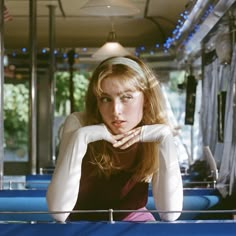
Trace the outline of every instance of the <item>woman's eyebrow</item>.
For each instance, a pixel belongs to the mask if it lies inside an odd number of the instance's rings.
[[[121,95],[119,94],[129,93],[133,93],[137,91],[135,90],[127,89],[129,90],[122,91],[117,94]]]
[[[99,95],[102,96],[110,96],[110,94],[103,92]]]
[[[122,91],[121,91],[117,93],[118,96],[128,93],[134,93],[138,90],[134,90],[129,89]],[[112,95],[106,92],[103,92],[99,95],[102,96],[112,96]]]

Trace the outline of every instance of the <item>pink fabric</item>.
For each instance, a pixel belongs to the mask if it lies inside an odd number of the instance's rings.
[[[136,221],[143,222],[152,221],[156,221],[153,215],[149,212],[148,211],[144,206],[143,208],[137,209],[140,211],[133,212],[131,213],[122,220],[123,221]]]

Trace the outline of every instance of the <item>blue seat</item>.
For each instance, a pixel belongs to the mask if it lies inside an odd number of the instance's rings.
[[[184,196],[183,203],[183,211],[199,211],[206,210],[216,205],[220,202],[220,196],[214,195],[186,195],[188,196]],[[201,212],[183,212],[179,218],[178,220],[191,220],[196,218],[200,213]],[[155,207],[154,200],[152,196],[150,196],[149,195],[147,204],[146,206],[148,210],[153,210],[157,209]],[[160,220],[158,213],[153,212],[152,214],[154,215],[155,219]]]
[[[26,175],[26,183],[25,187],[28,189],[47,189],[49,184],[51,180],[52,175],[50,174],[45,174],[41,175],[38,174],[34,175]]]
[[[1,190],[0,193],[0,220],[5,221],[34,221],[41,222],[48,221],[54,221],[48,211],[46,200],[46,190],[38,189],[34,190],[30,189],[28,190]],[[184,195],[183,210],[206,210],[218,204],[220,200],[220,195],[217,195],[214,189],[190,189],[184,191]],[[194,219],[201,213],[195,212],[191,212],[189,213],[183,212],[179,219],[182,220],[187,220]],[[146,207],[150,210],[155,210],[155,208],[153,196],[149,196],[148,201]],[[159,220],[159,216],[158,213],[153,213],[156,219]],[[27,212],[32,212],[29,214],[24,214]],[[11,212],[9,213],[1,213],[2,212]]]
[[[0,190],[0,221],[37,221],[41,222],[50,221],[54,221],[48,211],[46,200],[46,191],[40,190]],[[29,214],[26,212],[30,212]]]

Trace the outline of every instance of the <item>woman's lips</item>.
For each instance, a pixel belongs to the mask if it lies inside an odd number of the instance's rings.
[[[115,120],[117,121],[113,121],[112,124],[114,126],[118,128],[124,125],[125,121],[119,120]]]

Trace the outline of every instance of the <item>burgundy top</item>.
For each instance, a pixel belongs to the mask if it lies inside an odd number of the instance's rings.
[[[142,158],[142,154],[141,145],[135,144],[125,150],[116,149],[109,145],[114,155],[115,160],[123,169],[107,178],[104,176],[95,176],[90,174],[93,173],[93,168],[98,168],[89,162],[90,158],[88,154],[85,155],[82,164],[82,169],[79,193],[74,210],[106,210],[110,209],[117,210],[136,210],[145,206],[147,202],[148,192],[148,182],[137,182],[132,178],[134,173],[131,171],[131,167],[134,167],[140,158]],[[86,220],[93,221],[102,220],[106,221],[109,220],[109,213],[74,213],[69,216],[69,220]],[[128,216],[131,213],[123,212],[121,213],[113,213],[113,221],[121,220]]]

